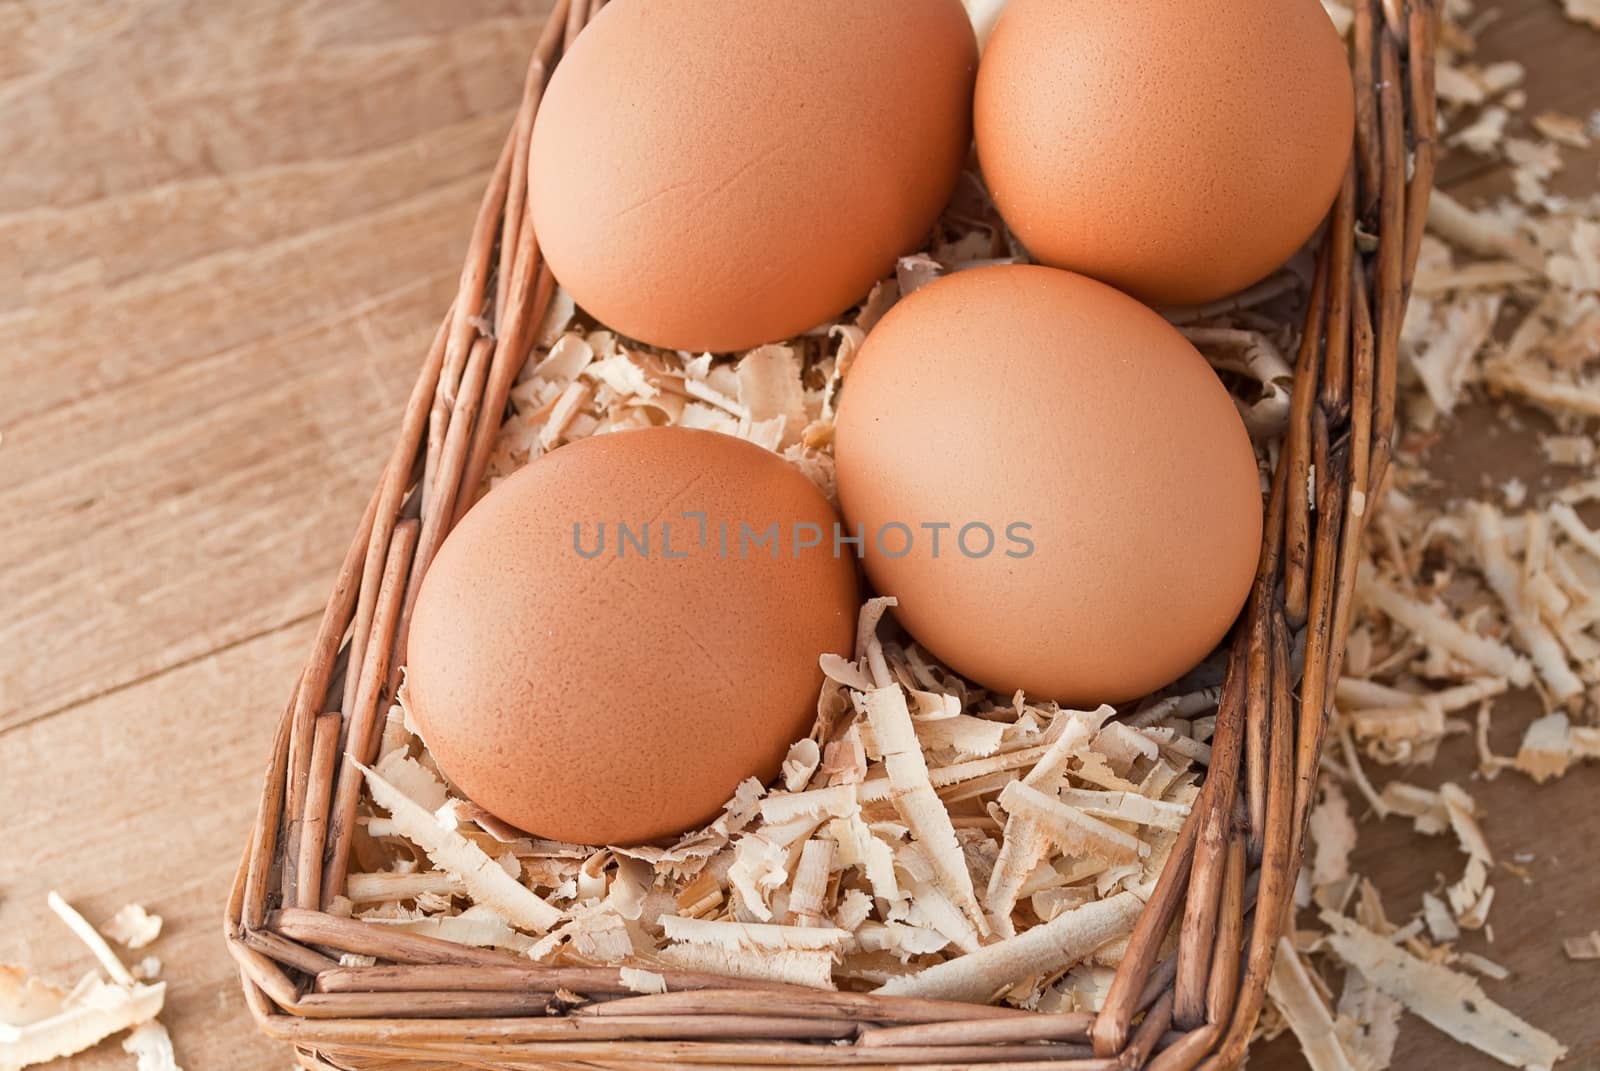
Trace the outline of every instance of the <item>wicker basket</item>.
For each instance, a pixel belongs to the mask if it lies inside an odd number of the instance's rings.
[[[321,908],[343,887],[361,774],[338,750],[369,760],[404,652],[396,650],[423,571],[482,481],[507,397],[553,289],[524,207],[531,126],[549,70],[603,0],[560,0],[533,56],[522,106],[480,208],[456,300],[438,332],[408,403],[394,451],[345,559],[272,751],[255,828],[229,902],[224,931],[252,1011],[266,1034],[294,1043],[304,1068],[380,1069],[707,1066],[811,1066],[1184,1069],[1233,1067],[1242,1058],[1260,1013],[1276,944],[1286,925],[1348,620],[1367,504],[1382,495],[1390,460],[1400,330],[1433,177],[1435,0],[1357,0],[1354,32],[1358,126],[1354,158],[1327,230],[1304,315],[1288,436],[1268,502],[1265,543],[1254,590],[1232,648],[1216,723],[1210,772],[1098,1014],[1049,1015],[955,1003],[796,989],[670,972],[668,994],[631,996],[616,969],[546,967],[509,953],[471,948],[327,914]],[[340,953],[376,957],[376,967],[341,968]],[[1290,652],[1304,640],[1304,670],[1295,688]],[[1177,922],[1177,952],[1158,955]]]

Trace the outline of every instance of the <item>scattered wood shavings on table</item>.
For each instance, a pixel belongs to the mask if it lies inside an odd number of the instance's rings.
[[[1372,984],[1445,1033],[1509,1065],[1531,1071],[1547,1071],[1568,1051],[1556,1039],[1532,1026],[1488,999],[1477,982],[1466,976],[1421,959],[1353,921],[1325,912],[1322,920],[1332,929],[1326,941],[1343,962],[1360,971]]]
[[[132,1031],[122,1044],[125,1051],[136,1056],[138,1071],[179,1071],[166,1030],[156,1019],[164,1004],[165,982],[139,980],[116,955],[101,933],[54,891],[46,901],[53,912],[84,944],[110,979],[91,971],[69,990],[29,976],[21,967],[0,965],[0,1071],[15,1071],[80,1053],[123,1031]],[[130,932],[135,940],[160,929],[160,920],[139,909],[126,908],[116,916],[119,931]]]
[[[1479,777],[1525,776],[1531,806],[1539,785],[1569,775],[1597,756],[1600,733],[1600,483],[1590,475],[1600,450],[1600,194],[1557,198],[1546,189],[1565,166],[1565,152],[1589,149],[1597,133],[1582,119],[1550,112],[1526,115],[1521,64],[1480,62],[1471,33],[1493,14],[1468,0],[1439,5],[1446,19],[1437,71],[1444,143],[1492,160],[1509,180],[1511,194],[1494,203],[1469,204],[1435,191],[1404,331],[1398,403],[1406,429],[1368,534],[1350,635],[1302,878],[1302,906],[1315,905],[1328,932],[1306,928],[1281,949],[1271,991],[1278,1010],[1262,1030],[1294,1029],[1314,1068],[1383,1069],[1391,1063],[1401,1006],[1445,1033],[1515,1067],[1549,1067],[1565,1051],[1557,1041],[1490,1002],[1472,973],[1491,985],[1509,979],[1505,967],[1464,944],[1492,941],[1496,882],[1511,874],[1529,881],[1525,858],[1497,859],[1489,844],[1495,817],[1482,811],[1469,782],[1427,785],[1427,767],[1446,746],[1476,747]],[[1462,407],[1502,401],[1502,420],[1531,408],[1549,473],[1539,480],[1440,492],[1428,473],[1426,450]],[[1461,864],[1424,893],[1412,918],[1390,922],[1374,888],[1348,862],[1369,822],[1409,819],[1417,836],[1454,838]],[[1503,697],[1534,695],[1544,711],[1523,723],[1516,755],[1495,754],[1489,733]],[[1568,17],[1600,26],[1595,0],[1563,0]],[[1564,941],[1570,960],[1600,952],[1600,935]],[[1345,975],[1336,1007],[1322,969]],[[1368,773],[1387,766],[1381,792]]]

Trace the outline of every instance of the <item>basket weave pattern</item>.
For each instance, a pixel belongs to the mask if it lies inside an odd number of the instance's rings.
[[[408,402],[395,448],[346,555],[307,661],[276,735],[256,824],[228,905],[224,931],[252,1011],[264,1032],[295,1044],[302,1067],[322,1069],[589,1068],[807,1066],[1052,1068],[1067,1071],[1222,1069],[1239,1063],[1261,1011],[1275,947],[1286,927],[1348,622],[1367,506],[1381,498],[1390,462],[1401,322],[1421,241],[1433,176],[1435,0],[1357,0],[1355,33],[1358,142],[1319,254],[1296,362],[1291,421],[1268,500],[1262,557],[1246,613],[1233,637],[1206,782],[1135,930],[1100,1013],[1051,1015],[947,1002],[806,990],[670,971],[668,994],[633,996],[616,969],[543,966],[511,953],[471,948],[325,913],[344,886],[362,776],[352,758],[370,764],[403,661],[405,628],[423,571],[481,486],[507,399],[554,288],[525,207],[531,127],[549,71],[604,0],[559,0],[536,50],[520,110],[481,205],[457,296],[439,329]],[[375,957],[375,966],[341,966],[341,954]],[[1161,956],[1176,923],[1176,952]]]

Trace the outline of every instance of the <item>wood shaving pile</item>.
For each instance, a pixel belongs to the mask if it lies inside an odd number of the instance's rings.
[[[640,991],[660,989],[662,969],[676,968],[801,985],[988,1002],[1057,1011],[1092,1008],[1193,803],[1207,761],[1217,666],[1204,667],[1193,691],[1150,702],[1129,721],[1111,721],[1113,708],[1077,712],[972,690],[892,631],[884,620],[891,601],[877,598],[863,608],[856,658],[828,657],[816,731],[792,747],[777,786],[747,781],[717,821],[670,846],[593,849],[542,841],[505,827],[451,791],[410,727],[403,705],[390,710],[383,757],[366,775],[372,808],[355,846],[362,865],[336,911],[463,943],[516,950],[545,963],[631,966]]]
[[[1277,1017],[1265,1030],[1294,1029],[1314,1071],[1377,1071],[1391,1064],[1402,1009],[1512,1067],[1549,1068],[1567,1051],[1558,1041],[1488,999],[1480,981],[1505,982],[1511,974],[1488,958],[1456,947],[1465,931],[1491,933],[1497,861],[1481,825],[1489,820],[1464,786],[1447,782],[1434,789],[1396,778],[1377,791],[1365,771],[1370,765],[1419,767],[1431,762],[1452,735],[1473,738],[1483,779],[1513,771],[1540,784],[1600,756],[1600,537],[1594,530],[1600,398],[1600,193],[1577,199],[1550,194],[1546,183],[1565,166],[1564,150],[1588,148],[1600,133],[1600,116],[1526,115],[1520,63],[1478,63],[1471,31],[1479,17],[1471,3],[1449,0],[1438,74],[1446,144],[1493,160],[1508,177],[1512,195],[1493,205],[1472,208],[1436,191],[1405,329],[1400,403],[1406,429],[1390,488],[1368,534],[1368,559],[1357,584],[1359,610],[1336,694],[1337,709],[1300,889],[1302,906],[1316,906],[1326,932],[1305,929],[1283,943],[1272,982]],[[1423,456],[1461,405],[1485,400],[1502,404],[1497,419],[1526,421],[1514,405],[1538,410],[1550,481],[1537,489],[1514,483],[1440,504]],[[1349,869],[1362,830],[1352,815],[1357,807],[1374,819],[1410,819],[1417,835],[1452,837],[1461,849],[1462,869],[1423,897],[1418,913],[1402,926],[1388,921],[1375,886]],[[1534,692],[1545,712],[1527,724],[1516,755],[1496,755],[1489,748],[1489,727],[1500,696]],[[1592,933],[1563,941],[1570,959],[1600,958],[1600,936]],[[1600,24],[1600,10],[1584,0],[1565,0],[1568,15]],[[1315,968],[1319,963],[1344,973],[1337,997]],[[1498,860],[1498,870],[1519,871],[1511,860]]]
[[[153,981],[160,964],[152,956],[130,971],[105,938],[109,936],[133,950],[146,946],[160,933],[161,920],[138,905],[127,905],[104,928],[105,937],[54,891],[48,896],[49,907],[94,955],[105,975],[92,970],[69,990],[30,976],[23,968],[0,964],[0,1071],[15,1071],[82,1052],[123,1031],[129,1031],[121,1047],[135,1057],[137,1071],[180,1071],[166,1028],[157,1019],[165,999],[165,982]]]

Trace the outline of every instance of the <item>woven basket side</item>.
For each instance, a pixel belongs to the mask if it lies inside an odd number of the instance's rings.
[[[1367,512],[1386,490],[1394,432],[1400,329],[1423,233],[1435,166],[1433,67],[1438,0],[1358,0],[1354,38],[1357,134],[1353,158],[1320,247],[1296,360],[1291,421],[1268,498],[1261,561],[1245,614],[1232,637],[1207,779],[1138,924],[1097,1016],[1044,1016],[1002,1008],[789,989],[670,971],[668,995],[632,996],[618,970],[545,967],[508,953],[470,948],[326,914],[345,882],[364,764],[376,759],[381,715],[397,688],[408,622],[423,572],[480,487],[508,397],[554,289],[526,209],[529,140],[548,73],[604,0],[558,0],[531,60],[521,105],[475,220],[458,292],[430,347],[401,419],[401,432],[344,560],[271,751],[256,824],[230,898],[224,928],[252,1012],[266,1033],[292,1042],[307,1069],[739,1066],[1043,1066],[1070,1071],[1224,1069],[1240,1062],[1260,1014],[1276,945],[1286,928],[1346,633]],[[375,957],[377,967],[344,967],[343,955]],[[593,1001],[575,1012],[564,1002],[569,991]]]

